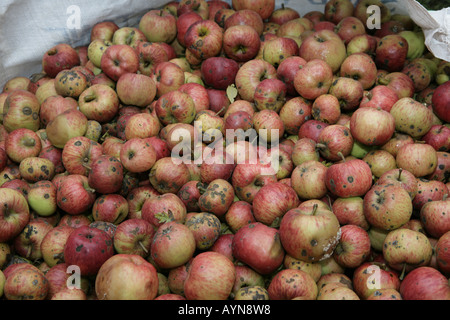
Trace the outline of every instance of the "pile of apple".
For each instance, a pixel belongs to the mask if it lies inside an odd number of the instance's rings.
[[[0,95],[0,297],[8,300],[23,299],[256,300],[332,300],[336,299],[371,300],[450,299],[450,181],[450,62],[436,58],[425,48],[422,30],[406,15],[392,14],[380,0],[360,0],[355,6],[348,0],[328,0],[322,12],[314,11],[302,15],[288,7],[275,8],[275,0],[179,0],[147,12],[136,27],[120,27],[113,22],[100,21],[92,28],[90,44],[78,48],[63,43],[49,49],[42,58],[42,73],[9,79]],[[217,138],[231,130],[253,130],[270,148],[245,139],[228,140]],[[381,27],[368,29],[369,5],[380,6]],[[278,148],[280,165],[276,171],[269,160],[272,148]],[[281,139],[261,133],[277,129]],[[196,133],[202,137],[199,145],[194,138]],[[248,161],[256,153],[258,161]]]

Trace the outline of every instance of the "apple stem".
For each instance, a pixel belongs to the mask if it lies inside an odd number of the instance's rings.
[[[316,143],[316,149],[322,150],[327,148],[325,144],[320,143]]]
[[[30,245],[28,248],[27,253],[25,258],[29,259],[29,258],[31,255],[32,250],[32,246]]]
[[[314,216],[316,213],[318,208],[318,204],[316,202],[313,206],[313,210],[312,215]]]
[[[146,254],[148,254],[148,251],[145,247],[141,241],[138,242],[139,244]]]
[[[404,280],[403,279],[406,273],[406,263],[404,263],[403,266],[402,271],[399,277],[400,280]]]
[[[215,115],[218,116],[227,108],[225,107],[224,107],[218,111]]]
[[[337,153],[341,158],[344,163],[346,160],[342,153],[343,152],[339,152]]]
[[[401,176],[403,169],[401,168],[399,168],[399,172],[398,179],[400,181]]]
[[[96,98],[97,97],[93,94],[89,95],[88,95],[84,97],[84,100],[86,103],[94,101]]]
[[[382,85],[388,85],[389,83],[389,81],[383,78],[379,78],[381,79],[378,79],[378,83]]]

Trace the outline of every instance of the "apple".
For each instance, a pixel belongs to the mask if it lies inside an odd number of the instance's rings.
[[[107,259],[101,266],[98,271],[95,282],[95,291],[96,295],[99,300],[153,300],[157,295],[159,282],[156,268],[142,257],[137,255],[129,254],[117,254]]]
[[[291,176],[292,182],[292,187],[296,192],[300,199],[304,200],[315,199],[319,199],[325,196],[328,192],[325,182],[325,174],[328,168],[322,163],[318,161],[314,160],[310,160],[302,163],[295,167],[293,171]]]
[[[446,81],[438,86],[435,90],[432,99],[432,108],[434,113],[442,120],[446,122],[450,122],[448,102],[449,100],[448,88],[450,87],[450,81]]]
[[[208,0],[207,2],[209,11],[208,18],[209,19],[214,20],[214,18],[217,12],[221,9],[231,9],[231,5],[228,2],[220,0]]]
[[[91,140],[83,136],[73,138],[68,141],[62,150],[61,158],[62,162],[68,173],[73,174],[79,174],[87,177],[89,174],[91,164],[95,161],[102,155],[103,151],[101,145],[97,142]]]
[[[223,117],[228,108],[231,103],[230,98],[229,98],[226,90],[219,90],[211,88],[207,87],[209,88],[206,88],[208,95],[210,103],[210,107],[209,109],[219,116]]]
[[[30,157],[34,157],[38,156],[41,150],[42,146],[41,141],[37,133],[29,129],[23,128],[19,128],[21,129],[16,129],[10,132],[6,138],[4,144],[4,150],[9,159],[15,163],[19,164],[25,159]]]
[[[418,191],[416,195],[413,200],[413,205],[416,210],[420,211],[424,204],[434,201],[442,200],[447,192],[446,186],[445,186],[444,182],[436,180],[430,180],[423,178],[417,178]]]
[[[57,209],[56,198],[56,194],[57,192],[56,187],[51,181],[44,180],[33,183],[28,190],[27,200],[30,208],[40,216],[45,217],[51,216],[56,213]]]
[[[152,225],[148,222],[142,219],[133,219],[129,218],[118,224],[113,238],[115,251],[119,254],[131,254],[138,255],[145,258],[149,255],[151,244],[155,231]]]
[[[58,225],[48,231],[42,240],[41,245],[41,251],[43,260],[45,261],[50,268],[60,263],[64,263],[64,249],[67,239],[75,228],[65,225]]]
[[[337,161],[347,156],[351,153],[353,146],[354,140],[348,127],[337,124],[326,126],[321,132],[318,137],[316,148],[318,149],[321,156],[330,161]]]
[[[346,16],[348,17],[343,17],[340,21],[336,23],[336,27],[334,28],[334,32],[343,40],[346,46],[354,36],[366,34],[366,28],[362,21],[357,18],[353,16]]]
[[[285,57],[279,64],[277,68],[277,78],[285,83],[288,95],[293,96],[298,95],[294,85],[295,76],[298,70],[302,68],[307,64],[306,60],[297,55],[293,56]]]
[[[15,237],[12,243],[15,252],[19,255],[27,259],[33,260],[42,259],[43,255],[42,254],[41,245],[42,241],[45,236],[53,227],[50,223],[42,219],[31,219],[28,223],[23,229],[19,235]]]
[[[76,109],[78,106],[77,100],[69,97],[57,96],[51,96],[46,99],[41,105],[39,114],[41,123],[45,126],[58,115],[63,112],[70,109]]]
[[[92,28],[90,34],[90,42],[92,42],[97,39],[106,40],[111,41],[115,32],[119,29],[119,26],[115,23],[111,21],[100,21],[102,22],[97,22]]]
[[[130,172],[136,173],[140,173],[145,172],[151,169],[155,163],[157,155],[155,149],[145,139],[141,138],[134,138],[127,141],[121,146],[120,155],[120,161],[124,169]]]
[[[260,37],[263,33],[264,29],[264,22],[260,15],[252,9],[247,8],[239,10],[234,9],[235,12],[229,15],[224,21],[224,31],[233,26],[240,25],[246,25],[254,28],[257,32]]]
[[[286,101],[287,90],[286,85],[282,81],[278,79],[273,78],[271,79],[265,79],[259,83],[255,90],[254,97],[254,103],[256,107],[259,111],[264,110],[272,110],[278,113],[284,105]]]
[[[128,202],[129,211],[127,219],[131,219],[142,218],[142,207],[146,199],[158,196],[159,194],[153,187],[149,185],[139,186],[130,190],[126,197]]]
[[[423,137],[422,135],[422,140],[426,143],[432,146],[439,152],[446,152],[450,151],[450,128],[444,125],[434,124],[430,129]]]
[[[256,57],[260,49],[261,45],[261,41],[258,32],[252,26],[248,25],[234,25],[229,27],[224,31],[223,36],[223,50],[227,57],[237,62],[246,62]]]
[[[138,44],[136,49],[139,59],[139,71],[142,75],[151,76],[154,70],[159,63],[164,62],[168,62],[169,60],[168,53],[164,47],[161,43],[153,42],[152,43],[148,42],[142,42]]]
[[[144,14],[139,22],[138,28],[143,32],[146,37],[148,42],[157,42],[170,43],[176,39],[177,33],[176,22],[177,20],[175,16],[164,10],[160,9],[153,9]]]
[[[118,97],[123,104],[128,105],[132,105],[144,108],[152,103],[156,95],[156,85],[152,78],[146,75],[140,74],[130,73],[126,73],[121,76],[118,80],[116,89]]]
[[[348,0],[341,1],[339,0],[331,0],[326,2],[324,9],[324,20],[332,22],[336,24],[340,22],[343,18],[348,17],[353,15],[354,10],[354,6],[352,2]]]
[[[156,231],[151,247],[150,254],[152,259],[159,268],[166,269],[172,269],[183,265],[193,258],[194,253],[196,249],[196,244],[194,235],[190,229],[185,225],[176,221],[171,221],[161,225]]]
[[[390,112],[393,105],[398,101],[398,97],[395,91],[389,87],[382,85],[376,85],[368,91],[365,91],[363,98],[360,104],[360,107],[366,107],[379,108],[384,110]]]
[[[400,132],[405,133],[416,139],[421,137],[428,133],[433,125],[433,114],[431,110],[422,104],[412,98],[405,97],[398,100],[392,107],[390,111],[391,115],[394,117],[396,130]]]
[[[10,92],[6,97],[3,107],[3,120],[2,124],[8,133],[16,129],[25,128],[34,131],[38,131],[40,122],[39,116],[40,106],[41,103],[35,94],[28,91],[19,89]]]
[[[224,38],[224,33],[221,27],[217,23],[212,20],[206,19],[208,20],[200,20],[193,23],[188,29],[184,37],[185,47],[192,53],[195,58],[202,60],[216,56],[221,52]]]
[[[390,231],[386,236],[383,245],[382,253],[385,260],[392,269],[403,272],[400,276],[400,280],[404,280],[404,275],[409,273],[413,270],[420,267],[426,266],[430,263],[433,252],[431,244],[427,236],[418,231],[402,228],[401,228]]]
[[[330,210],[313,205],[313,207],[298,208],[292,209],[285,214],[281,222],[279,230],[281,242],[287,254],[296,259],[308,262],[316,262],[331,257],[332,253],[339,241],[341,235],[339,222],[336,216]],[[299,233],[299,230],[305,231]]]
[[[284,269],[276,274],[271,281],[267,289],[270,300],[289,300],[301,298],[303,300],[316,300],[319,290],[316,283],[312,277],[307,273],[305,271],[293,269]]]
[[[299,55],[307,61],[310,61],[314,59],[320,59],[326,62],[330,67],[333,73],[336,73],[347,56],[345,45],[339,36],[334,31],[328,30],[322,30],[314,32],[305,39],[301,44],[299,50]]]
[[[126,124],[124,132],[126,140],[130,140],[135,138],[139,138],[144,139],[151,137],[156,137],[159,133],[161,126],[160,122],[156,115],[149,114],[149,113],[144,112],[130,116]]]
[[[281,266],[285,255],[285,252],[281,243],[278,229],[270,227],[259,222],[256,222],[245,225],[238,230],[233,238],[232,247],[233,256],[239,261],[244,263],[262,275],[266,275],[271,273]]]
[[[326,185],[330,192],[336,196],[344,198],[359,196],[360,197],[364,196],[372,187],[372,173],[367,163],[360,159],[353,159],[345,161],[339,163],[335,163],[330,166],[326,172]]]
[[[369,90],[373,87],[376,82],[377,78],[377,68],[372,58],[368,54],[364,53],[354,53],[349,55],[348,55],[342,63],[340,70],[340,76],[353,78],[359,81],[362,85],[364,90]]]
[[[46,132],[49,140],[53,146],[58,148],[63,149],[66,143],[73,138],[82,136],[86,133],[87,129],[88,119],[82,112],[77,109],[71,109],[65,111],[54,118],[53,120],[49,122],[46,128]]]
[[[253,213],[253,209],[252,205],[247,202],[243,201],[237,201],[232,204],[227,212],[224,217],[227,224],[230,228],[233,233],[236,233],[239,229],[248,224],[256,222],[256,220]]]
[[[313,103],[311,107],[311,112],[312,116],[315,120],[323,122],[329,124],[337,124],[337,123],[341,116],[341,107],[338,99],[334,95],[328,94],[322,94],[316,98]]]
[[[115,45],[120,44],[122,44],[130,46],[135,49],[138,45],[141,42],[145,42],[147,41],[146,36],[142,31],[135,27],[124,26],[126,27],[122,27],[115,31],[111,42]]]
[[[118,81],[121,76],[126,73],[136,73],[139,68],[139,57],[135,49],[128,45],[122,44],[113,44],[106,49],[101,59],[101,68],[104,73],[110,78],[115,81]]]
[[[80,65],[81,61],[79,56],[76,50],[70,45],[65,43],[61,43],[51,48],[45,52],[42,58],[42,67],[44,72],[51,78],[55,78],[58,73],[63,70],[70,69],[73,67]]]
[[[176,221],[181,223],[185,223],[187,212],[186,207],[179,197],[171,193],[167,193],[159,196],[151,197],[145,200],[141,210],[141,215],[144,220],[148,222],[156,229],[166,222],[172,221]]]
[[[236,273],[236,280],[233,287],[232,293],[229,298],[234,298],[235,301],[237,296],[244,293],[241,289],[252,287],[265,288],[264,277],[249,267],[244,265],[235,265]],[[267,294],[267,291],[264,292]]]
[[[378,41],[377,47],[375,52],[375,56],[374,60],[378,68],[390,72],[397,72],[402,70],[405,64],[408,51],[408,42],[401,36],[397,34],[391,34],[383,37]]]
[[[151,77],[156,84],[156,97],[158,98],[169,92],[177,90],[185,83],[185,78],[183,69],[174,63],[168,61],[157,64],[150,77]]]
[[[385,85],[394,90],[397,94],[398,99],[406,97],[412,98],[415,91],[413,81],[405,74],[401,72],[390,72],[392,73],[383,74],[379,75],[377,82],[378,85]]]
[[[268,109],[264,109],[257,112],[253,115],[253,125],[261,140],[271,145],[277,143],[283,136],[285,131],[284,129],[284,125],[279,115],[276,111]],[[255,99],[257,99],[257,94],[255,91]]]
[[[275,67],[266,61],[258,59],[253,59],[244,63],[238,71],[236,75],[235,80],[236,87],[241,98],[246,101],[253,102],[256,88],[260,82],[266,79],[277,78],[277,72]]]
[[[71,215],[78,215],[85,212],[91,208],[96,198],[95,190],[91,189],[88,183],[88,177],[82,175],[76,174],[72,174],[64,178],[60,185],[57,189],[57,204],[60,209],[67,213]]]
[[[285,132],[292,135],[298,135],[300,129],[307,121],[313,117],[312,112],[313,112],[311,103],[305,99],[301,97],[294,97],[294,98],[287,100],[282,107],[279,112],[280,117],[284,125]]]
[[[272,183],[264,186],[256,193],[252,203],[252,209],[255,220],[262,223],[275,228],[279,227],[285,213],[294,208],[298,207],[300,201],[296,192],[293,188],[279,182],[277,183]]]
[[[201,75],[203,80],[207,86],[210,86],[218,90],[226,90],[229,86],[233,84],[239,67],[238,63],[232,59],[218,56],[220,57],[211,57],[203,61],[201,67]]]
[[[379,178],[386,172],[397,168],[396,161],[395,157],[390,153],[384,150],[377,149],[375,150],[371,150],[362,158],[370,167],[373,174],[375,178]]]
[[[195,12],[197,13],[205,20],[209,18],[209,5],[207,1],[205,0],[196,0],[192,1],[186,0],[182,0],[178,3],[177,10],[177,15],[178,17],[188,12]]]
[[[439,237],[435,247],[437,266],[439,271],[445,275],[446,275],[450,274],[449,263],[449,259],[450,261],[448,250],[448,246],[450,235],[450,231],[447,231]]]
[[[333,80],[333,71],[330,65],[326,61],[319,59],[310,59],[307,63],[298,70],[295,75],[293,84],[298,94],[299,94],[306,99],[313,100],[323,94],[326,94],[330,88]]]
[[[332,83],[329,89],[328,93],[334,95],[339,101],[341,108],[341,112],[351,111],[355,111],[358,107],[363,98],[364,92],[363,85],[359,81],[352,78],[344,77],[337,77]]]
[[[376,184],[364,195],[364,215],[371,226],[388,230],[393,230],[398,228],[408,222],[412,215],[413,209],[412,199],[407,191],[399,185],[387,184]]]
[[[408,273],[402,281],[400,287],[399,291],[404,301],[405,300],[450,300],[450,288],[448,284],[448,279],[438,270],[434,268],[426,266],[422,266],[415,269]]]
[[[396,124],[394,116],[387,111],[370,107],[360,107],[351,115],[350,126],[350,130],[353,138],[363,144],[371,146],[381,146],[388,142],[394,134]]]
[[[156,161],[155,163],[151,168],[149,175],[149,179],[151,184],[158,192],[162,194],[167,193],[176,193],[180,190],[182,186],[190,180],[190,173],[188,168],[186,164],[182,162],[178,165],[174,167],[174,160],[170,157],[165,157]]]
[[[233,188],[231,184],[227,181],[223,179],[215,179],[209,183],[204,193],[199,197],[198,202],[199,207],[201,211],[205,212],[209,212],[214,214],[219,217],[224,216],[233,202],[235,197],[235,193]]]
[[[87,300],[87,296],[85,292],[81,289],[75,288],[65,288],[54,294],[50,300],[71,301],[78,301],[76,300],[82,301]]]
[[[355,272],[353,275],[352,280],[355,291],[362,300],[371,300],[370,296],[379,296],[386,292],[383,290],[396,290],[398,294],[401,282],[398,273],[390,268],[385,263],[375,262],[365,262],[356,268]]]
[[[64,256],[65,262],[69,265],[76,265],[80,268],[81,276],[92,276],[97,274],[101,266],[110,258],[114,255],[113,241],[110,235],[104,231],[94,227],[87,226],[83,226],[74,230],[67,239],[64,251]]]
[[[26,263],[19,263],[17,268],[10,270],[4,270],[4,275],[6,278],[3,289],[3,294],[6,300],[45,300],[49,292],[49,282],[42,271],[30,264]]]
[[[364,215],[363,198],[361,197],[350,197],[348,198],[337,198],[333,201],[331,209],[338,219],[342,227],[343,226],[349,224],[359,226],[365,230],[369,230],[370,225]]]
[[[196,243],[196,247],[198,250],[205,251],[211,249],[220,236],[221,228],[221,223],[219,219],[215,214],[207,212],[190,212],[186,217],[185,225],[191,230],[194,236]]]
[[[187,272],[187,276],[184,283],[184,292],[187,300],[202,300],[206,299],[211,300],[227,300],[231,293],[236,279],[236,272],[235,267],[231,261],[225,256],[216,252],[203,252],[194,257],[190,263]]]
[[[412,143],[405,145],[399,149],[396,158],[397,167],[406,170],[410,172],[417,178],[426,176],[433,173],[437,166],[437,152],[431,145],[419,143]]]
[[[0,237],[0,242],[7,242],[20,234],[23,229],[28,223],[30,219],[30,212],[26,198],[19,191],[9,188],[0,188],[0,192],[2,205],[3,208],[0,223],[1,236]]]
[[[80,95],[90,84],[88,78],[82,71],[73,69],[63,70],[56,75],[55,80],[55,87],[56,93],[64,97],[71,97],[77,99]]]

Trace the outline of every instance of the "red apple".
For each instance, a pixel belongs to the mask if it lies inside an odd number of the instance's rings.
[[[64,43],[57,45],[46,51],[42,59],[43,70],[50,78],[55,78],[58,73],[63,70],[70,69],[73,67],[80,65],[80,58],[76,50],[68,44]]]
[[[448,284],[448,279],[440,272],[434,268],[423,266],[425,267],[420,267],[408,273],[402,281],[400,287],[399,291],[404,301],[405,300],[450,300],[450,288]]]
[[[156,269],[152,264],[140,256],[129,254],[116,254],[105,261],[99,269],[95,282],[95,291],[96,295],[99,300],[153,300],[157,295],[159,282]],[[126,290],[124,290],[124,284],[126,284]]]

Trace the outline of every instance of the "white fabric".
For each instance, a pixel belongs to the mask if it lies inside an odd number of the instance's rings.
[[[89,44],[90,31],[96,23],[107,20],[114,21],[119,27],[128,26],[138,26],[141,17],[151,9],[159,8],[171,0],[111,0],[107,1],[89,0],[0,0],[0,90],[9,79],[18,76],[28,77],[41,71],[41,60],[44,53],[58,43],[67,43],[75,47]],[[450,28],[450,9],[431,13],[420,11],[416,8],[418,4],[415,0],[383,0],[393,13],[409,13],[418,24],[422,26],[427,37],[426,44],[432,52],[436,51],[436,56],[442,59],[450,60],[449,40]],[[283,4],[296,10],[302,15],[311,11],[323,11],[326,0],[276,0],[276,9]],[[72,28],[79,23],[79,28]],[[427,14],[431,16],[424,20]],[[358,0],[351,0],[354,4]]]

